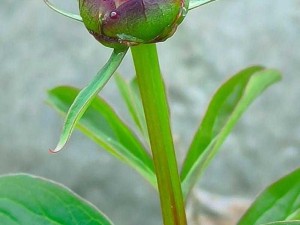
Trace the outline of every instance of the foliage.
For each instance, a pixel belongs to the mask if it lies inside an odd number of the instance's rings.
[[[65,12],[55,7],[48,0],[44,0],[51,8],[64,15],[83,23],[93,36],[101,43],[114,49],[110,58],[87,87],[81,90],[66,86],[56,87],[48,91],[47,103],[66,118],[58,145],[52,152],[58,152],[63,148],[76,127],[92,140],[115,157],[134,169],[148,181],[158,192],[160,199],[164,225],[187,225],[184,204],[188,199],[188,193],[198,181],[211,161],[215,157],[224,141],[251,103],[271,85],[282,77],[278,71],[260,66],[253,66],[240,71],[221,85],[214,95],[188,149],[181,171],[179,171],[175,154],[175,148],[170,127],[170,113],[163,79],[161,73],[155,43],[170,38],[184,18],[187,11],[215,0],[176,0],[172,1],[156,0],[156,4],[142,3],[147,10],[141,11],[139,1],[119,0],[108,0],[104,2],[93,0],[79,0],[80,15]],[[61,185],[45,179],[23,174],[18,174],[0,177],[0,224],[11,225],[21,224],[28,225],[49,224],[113,225],[110,221],[92,205]],[[238,223],[238,225],[300,225],[300,168],[268,187],[257,199]],[[116,83],[135,125],[133,129],[123,122],[110,105],[97,95],[114,73]],[[129,82],[115,72],[130,47],[135,66],[136,76]]]
[[[112,225],[112,223],[100,212],[92,205],[78,196],[67,188],[61,185],[45,179],[29,175],[21,174],[17,175],[0,176],[0,220],[2,225],[17,225],[22,224],[39,225],[43,224],[48,225],[59,225],[57,224],[70,225],[78,224],[85,225]]]

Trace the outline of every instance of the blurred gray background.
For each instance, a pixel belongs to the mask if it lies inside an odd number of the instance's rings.
[[[167,84],[172,113],[172,124],[179,162],[182,162],[185,151],[199,123],[211,96],[219,85],[231,75],[249,65],[260,64],[280,69],[284,76],[283,81],[273,86],[252,105],[227,140],[220,153],[210,166],[198,188],[217,194],[253,199],[267,184],[292,170],[300,165],[300,98],[300,0],[252,0],[248,1],[236,0],[220,0],[190,12],[174,36],[164,43],[158,45],[163,73]],[[100,45],[86,31],[83,25],[58,15],[46,7],[41,0],[1,0],[0,5],[0,158],[0,174],[23,172],[44,176],[63,183],[82,196],[90,200],[110,217],[115,224],[130,225],[140,224],[147,225],[156,225],[161,224],[159,205],[155,191],[135,172],[105,152],[81,134],[76,131],[65,150],[55,155],[48,154],[48,149],[56,144],[64,120],[44,103],[47,89],[64,84],[82,87],[87,84],[109,57],[111,50]],[[112,104],[120,115],[124,115],[126,111],[112,79],[101,94]],[[129,53],[118,70],[129,78],[134,72]],[[58,4],[76,12],[76,1],[66,0]],[[129,116],[125,115],[124,119],[130,123]]]

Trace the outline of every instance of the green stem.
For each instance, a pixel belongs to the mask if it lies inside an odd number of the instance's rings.
[[[157,178],[159,192],[164,225],[187,225],[181,188],[181,184],[179,176],[170,125],[168,104],[163,81],[160,70],[157,53],[156,46],[155,44],[150,44],[148,45],[140,45],[131,48],[139,86],[143,103],[147,125]]]

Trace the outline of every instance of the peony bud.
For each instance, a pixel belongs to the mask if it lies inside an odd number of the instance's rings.
[[[128,46],[137,45],[143,43],[153,43],[163,41],[173,35],[177,27],[183,19],[186,14],[188,5],[188,0],[184,1],[185,0],[79,0],[79,4],[80,14],[87,29],[99,42],[109,47]]]

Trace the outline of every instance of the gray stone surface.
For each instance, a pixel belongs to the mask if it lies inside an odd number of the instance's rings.
[[[254,104],[241,120],[198,186],[219,194],[253,197],[271,181],[299,166],[300,136],[300,87],[300,4],[299,0],[253,0],[249,1],[225,0],[204,6],[190,13],[173,38],[159,45],[162,69],[168,88],[172,112],[173,129],[180,163],[182,161],[185,150],[206,108],[209,98],[220,83],[239,70],[249,65],[260,64],[279,69],[284,75],[283,81],[270,89]],[[130,225],[139,224],[148,225],[161,224],[159,206],[155,191],[139,176],[135,172],[106,153],[78,132],[74,134],[65,151],[55,155],[48,154],[47,148],[55,146],[63,120],[44,103],[47,90],[57,85],[65,84],[83,87],[93,76],[108,58],[111,50],[101,46],[89,35],[81,24],[62,17],[51,11],[39,0],[1,0],[0,5],[0,158],[0,174],[19,172],[26,172],[47,177],[63,183],[91,201],[107,214],[117,224]],[[123,115],[125,110],[112,80],[101,94],[116,107],[117,112]],[[120,68],[120,72],[127,75],[133,74],[131,59],[128,55]],[[74,4],[71,0],[60,3],[65,7]]]

